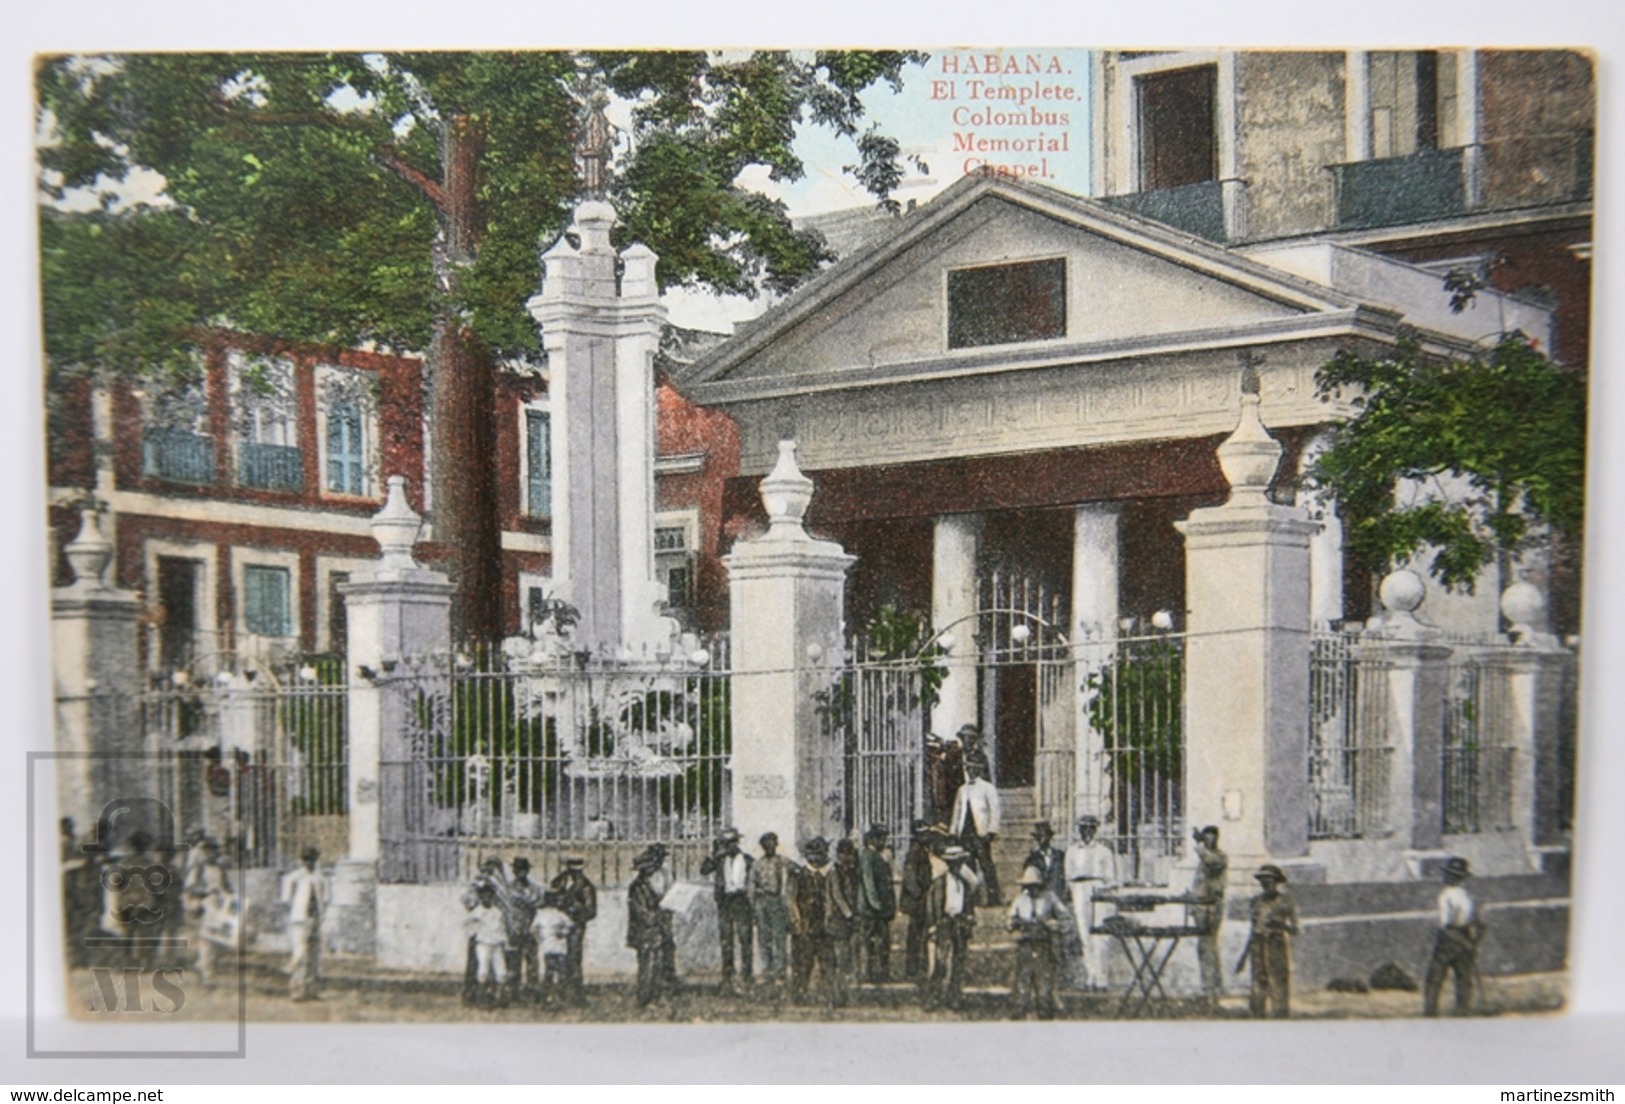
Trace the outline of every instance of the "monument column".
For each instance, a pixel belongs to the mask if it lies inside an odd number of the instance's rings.
[[[839,805],[827,800],[840,784],[839,747],[827,748],[816,694],[833,686],[839,674],[844,642],[843,623],[845,575],[854,561],[837,543],[813,539],[801,524],[814,488],[796,464],[794,441],[780,441],[778,463],[760,485],[770,525],[766,534],[737,543],[728,558],[732,621],[732,799],[734,823],[751,842],[767,831],[777,832],[788,853],[798,841],[835,830]]]
[[[1240,423],[1218,450],[1219,463],[1232,489],[1225,505],[1195,510],[1178,528],[1185,536],[1189,616],[1185,679],[1186,823],[1220,825],[1236,882],[1247,881],[1258,862],[1285,864],[1307,855],[1309,807],[1307,734],[1310,627],[1309,542],[1316,528],[1301,508],[1275,504],[1267,494],[1283,450],[1260,421],[1259,379],[1250,368],[1244,373]],[[1299,861],[1297,876],[1315,875]]]

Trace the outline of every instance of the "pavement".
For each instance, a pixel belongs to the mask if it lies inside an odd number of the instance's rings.
[[[235,972],[204,988],[189,971],[181,980],[186,1004],[167,1018],[212,1021],[235,1019],[241,1008],[251,1022],[657,1023],[804,1022],[955,1022],[1011,1018],[1009,986],[994,984],[969,985],[961,1010],[923,1011],[913,984],[854,985],[846,1007],[790,1003],[782,985],[761,981],[735,992],[724,992],[717,977],[687,977],[680,994],[644,1010],[635,1006],[630,979],[588,982],[586,1008],[515,1006],[503,1008],[466,1007],[461,1003],[460,979],[443,974],[418,974],[378,969],[365,960],[333,956],[324,960],[323,1000],[297,1003],[290,999],[279,959],[251,952],[244,956],[240,992]],[[1420,993],[1386,991],[1359,994],[1316,990],[1294,990],[1292,1018],[1310,1020],[1409,1018],[1421,1014]],[[1562,1011],[1567,995],[1567,975],[1553,973],[1484,978],[1483,1016],[1547,1014]],[[1149,1019],[1244,1019],[1247,1015],[1245,996],[1226,997],[1215,1011],[1197,1000],[1177,998],[1152,1002],[1145,1012]],[[1120,1018],[1121,993],[1062,992],[1062,1020],[1106,1020]],[[95,983],[87,969],[70,973],[69,1009],[91,1007]]]

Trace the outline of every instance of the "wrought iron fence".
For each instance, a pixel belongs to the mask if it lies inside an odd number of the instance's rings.
[[[842,665],[830,674],[830,682],[812,690],[821,733],[814,767],[814,790],[824,805],[826,823],[843,835],[857,834],[876,824],[886,826],[897,843],[906,839],[911,820],[929,815],[934,804],[930,792],[939,757],[927,755],[927,717],[946,669],[945,658],[934,648],[925,649],[920,628],[912,632],[851,639]]]
[[[335,657],[303,657],[277,667],[212,658],[210,675],[194,678],[186,670],[160,678],[137,702],[139,724],[154,792],[175,814],[182,835],[203,833],[220,841],[248,867],[292,866],[304,846],[317,846],[325,855],[342,855],[348,847],[348,695],[342,660]]]
[[[1512,828],[1512,772],[1515,749],[1507,745],[1503,735],[1510,714],[1509,689],[1502,671],[1488,669],[1458,646],[1458,657],[1449,664],[1444,704],[1443,791],[1443,830],[1447,833],[1473,833]]]
[[[579,853],[593,864],[601,885],[629,881],[633,854],[653,842],[667,846],[677,873],[692,876],[730,812],[730,680],[724,647],[711,650],[644,661],[581,661],[572,656],[536,662],[497,655],[403,660],[378,679],[384,692],[386,745],[382,768],[382,879],[389,882],[435,882],[465,879],[489,854],[519,852],[542,858]]]
[[[1318,632],[1311,636],[1308,762],[1311,799],[1309,834],[1311,839],[1373,838],[1391,833],[1390,799],[1393,750],[1387,739],[1388,681],[1385,669],[1359,658],[1356,633]]]
[[[1140,884],[1166,884],[1185,843],[1184,636],[1171,632],[1082,645],[1085,739],[1084,804],[1101,812],[1100,838],[1119,852],[1121,873]]]

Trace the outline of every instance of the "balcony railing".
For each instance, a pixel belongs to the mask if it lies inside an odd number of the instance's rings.
[[[173,482],[203,485],[213,483],[215,479],[214,439],[210,436],[184,430],[150,427],[144,432],[143,451],[143,472],[146,476]]]
[[[300,491],[303,486],[303,458],[301,449],[294,447],[243,442],[239,450],[238,482],[241,486],[276,491]]]
[[[1465,148],[1423,151],[1403,156],[1353,162],[1330,166],[1336,180],[1337,226],[1341,229],[1379,227],[1446,218],[1466,213]]]
[[[1222,242],[1226,240],[1223,187],[1218,180],[1197,183],[1122,195],[1106,197],[1105,202],[1129,213],[1161,222],[1212,241]]]

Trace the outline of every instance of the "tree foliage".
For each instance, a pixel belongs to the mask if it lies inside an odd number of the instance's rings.
[[[857,178],[883,202],[899,178],[898,147],[864,126],[863,93],[882,82],[898,87],[912,51],[724,54],[700,52],[208,53],[45,58],[38,67],[42,186],[49,199],[92,188],[104,195],[102,210],[76,217],[46,208],[42,229],[46,355],[51,371],[81,368],[140,374],[183,371],[209,327],[226,327],[289,341],[427,351],[432,394],[435,532],[459,591],[453,609],[463,633],[489,639],[500,624],[499,532],[490,392],[496,366],[540,356],[540,341],[524,304],[538,283],[538,252],[563,232],[577,191],[573,142],[585,101],[604,91],[629,105],[632,122],[617,150],[608,197],[620,211],[620,244],[638,240],[658,253],[661,285],[696,285],[745,294],[788,290],[829,258],[821,237],[792,227],[783,204],[743,187],[740,175],[757,165],[782,182],[804,174],[792,147],[798,125],[821,125],[855,141]],[[130,204],[131,186],[144,170],[161,174],[163,194]]]
[[[1332,429],[1331,444],[1308,469],[1309,484],[1334,496],[1340,505],[1349,550],[1378,573],[1431,549],[1430,573],[1448,588],[1470,591],[1480,571],[1501,556],[1512,556],[1553,531],[1568,538],[1577,534],[1583,516],[1586,413],[1585,377],[1549,359],[1523,334],[1505,335],[1484,353],[1448,358],[1425,354],[1414,334],[1404,335],[1390,357],[1370,358],[1342,350],[1317,373],[1317,386],[1322,399],[1347,395],[1358,413]]]

